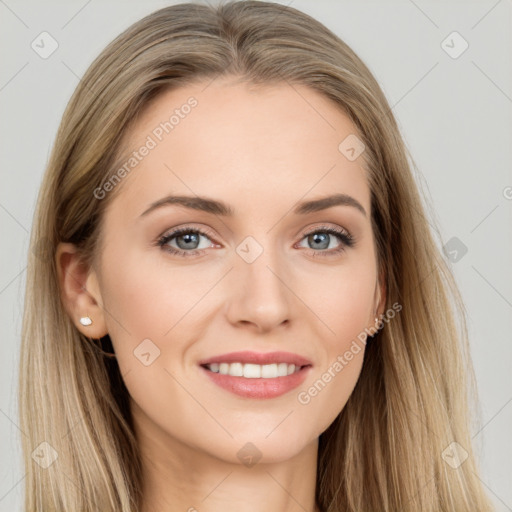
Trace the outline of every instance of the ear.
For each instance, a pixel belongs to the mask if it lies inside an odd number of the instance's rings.
[[[102,300],[96,272],[86,264],[76,246],[70,243],[59,243],[56,252],[56,264],[62,301],[67,312],[80,332],[89,338],[99,339],[108,333],[106,326]],[[93,321],[91,325],[85,326],[80,323],[80,318],[87,316]]]
[[[381,318],[384,313],[385,306],[387,293],[385,281],[385,277],[384,272],[381,272],[379,276],[378,281],[376,284],[374,307],[373,311],[375,312],[375,317]]]

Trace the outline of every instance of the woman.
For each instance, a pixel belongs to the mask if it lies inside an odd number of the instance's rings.
[[[272,3],[246,1],[211,7],[187,3],[161,9],[131,26],[104,50],[84,75],[65,112],[42,185],[35,217],[27,283],[20,376],[20,406],[27,477],[25,510],[124,511],[215,510],[344,511],[491,511],[478,477],[469,434],[466,380],[470,373],[463,305],[452,277],[432,237],[399,130],[379,85],[354,51],[321,24],[297,10]]]

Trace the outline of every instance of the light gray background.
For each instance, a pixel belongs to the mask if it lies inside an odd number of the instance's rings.
[[[452,266],[467,305],[473,357],[479,386],[482,413],[481,424],[472,431],[482,467],[482,480],[499,511],[512,511],[512,335],[512,275],[509,269],[512,261],[512,79],[511,2],[504,0],[486,2],[416,0],[368,2],[294,0],[289,4],[312,15],[344,39],[369,66],[385,92],[419,170],[418,179],[433,206],[431,218],[440,227],[441,245],[456,237],[469,251]],[[174,2],[156,1],[108,1],[90,0],[51,2],[0,0],[0,37],[2,56],[0,75],[0,233],[1,237],[0,298],[1,351],[0,371],[0,511],[21,510],[24,474],[21,468],[16,394],[21,322],[28,240],[37,191],[65,104],[89,64],[111,39],[143,15]],[[58,41],[59,47],[48,59],[42,59],[31,47],[31,42],[44,30]],[[455,30],[469,43],[469,48],[455,60],[446,53],[440,43]]]

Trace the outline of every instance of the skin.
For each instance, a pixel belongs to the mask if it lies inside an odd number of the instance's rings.
[[[138,149],[153,129],[193,95],[199,103],[123,180],[106,210],[97,265],[85,267],[72,244],[60,244],[57,255],[65,307],[80,331],[94,339],[109,333],[130,396],[135,428],[144,462],[144,511],[262,511],[316,511],[314,500],[318,439],[343,408],[358,379],[363,360],[364,348],[307,404],[300,404],[297,396],[319,379],[365,328],[375,327],[375,317],[383,313],[384,290],[378,279],[375,248],[370,216],[370,193],[360,158],[350,162],[338,149],[340,142],[357,129],[332,102],[307,87],[284,84],[254,88],[232,77],[191,85],[162,94],[144,111],[126,139],[126,148]],[[262,400],[239,397],[213,384],[197,365],[200,359],[238,350],[295,352],[309,359],[313,365],[303,385],[277,398]],[[152,203],[170,194],[207,196],[228,203],[235,211],[233,219],[169,204],[140,217]],[[214,236],[199,237],[200,256],[174,256],[153,242],[176,226],[206,229]],[[305,215],[293,214],[295,203],[330,195],[335,191],[353,196],[366,209],[366,217],[353,206],[338,206]],[[331,234],[328,249],[319,249],[303,234],[325,225],[350,231],[357,244],[329,257],[318,254],[338,248],[343,242]],[[252,236],[264,251],[250,264],[235,251],[247,236]],[[160,350],[160,355],[146,367],[133,352],[147,338]],[[256,446],[262,458],[249,468],[236,455],[249,442]],[[94,322],[86,328],[77,320],[87,314]],[[179,248],[176,237],[170,246]]]

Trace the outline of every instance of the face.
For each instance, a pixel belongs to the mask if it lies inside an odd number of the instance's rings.
[[[328,99],[303,86],[278,85],[252,88],[231,78],[196,84],[162,94],[144,111],[126,140],[125,150],[138,152],[137,162],[123,178],[105,213],[99,262],[95,270],[106,329],[110,335],[128,391],[138,434],[161,449],[187,450],[240,464],[240,450],[250,441],[260,453],[262,463],[288,459],[312,444],[340,413],[358,380],[365,346],[353,343],[364,329],[374,326],[379,297],[376,256],[370,216],[370,193],[360,158],[349,161],[337,146],[357,129]],[[302,203],[314,201],[339,193],[352,198],[342,204],[321,205],[299,208]],[[221,363],[208,369],[200,364],[212,359]],[[235,352],[255,352],[256,360],[247,355],[225,355]],[[187,205],[168,197],[190,197]],[[165,124],[175,111],[172,128]],[[273,359],[256,358],[279,352]],[[199,202],[200,197],[217,203]],[[290,376],[273,373],[280,369]]]

